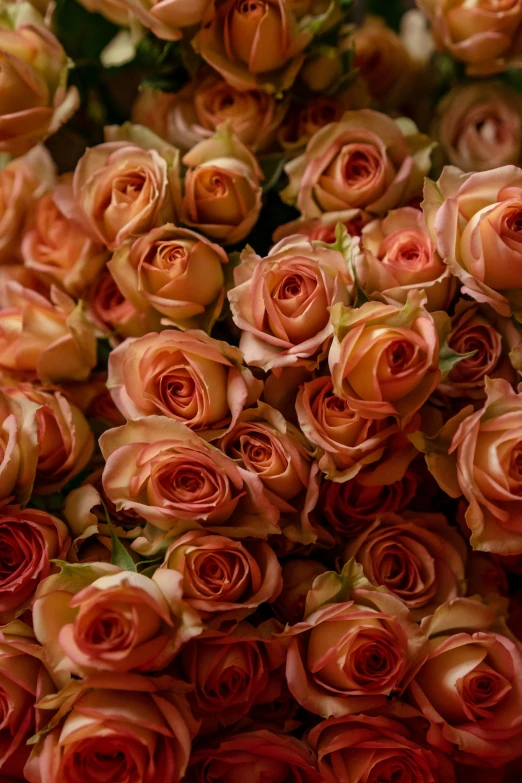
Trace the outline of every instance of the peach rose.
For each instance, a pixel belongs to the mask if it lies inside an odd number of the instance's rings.
[[[260,479],[235,463],[179,422],[162,416],[150,416],[106,432],[100,438],[100,447],[106,462],[103,477],[103,486],[108,497],[119,509],[132,509],[148,521],[163,530],[174,529],[178,535],[192,529],[205,529],[225,535],[240,538],[246,537],[265,538],[268,534],[277,532],[278,511],[265,497]]]
[[[449,162],[466,172],[491,170],[505,165],[520,163],[522,154],[522,101],[519,94],[500,82],[492,81],[460,86],[452,90],[443,100],[437,108],[437,118],[434,129],[434,135],[438,139]]]
[[[346,481],[351,479],[367,466],[374,466],[365,471],[380,472],[379,481],[390,483],[403,475],[417,451],[403,438],[398,424],[392,419],[366,419],[357,411],[350,408],[346,399],[336,396],[330,375],[313,379],[302,386],[296,399],[296,409],[301,429],[308,440],[316,447],[314,454],[319,466],[327,478],[337,481]]]
[[[430,156],[433,145],[429,138],[420,134],[412,121],[404,118],[395,121],[383,114],[369,110],[347,111],[340,121],[326,126],[315,133],[308,143],[305,153],[284,167],[290,178],[290,183],[280,194],[285,202],[297,206],[305,218],[319,217],[324,213],[337,213],[340,220],[350,219],[360,209],[376,215],[385,214],[395,207],[407,204],[421,191],[423,178],[430,168]]]
[[[219,127],[215,136],[200,142],[183,157],[183,164],[189,168],[185,177],[185,191],[182,206],[182,221],[225,245],[230,245],[241,241],[249,234],[258,219],[262,203],[262,189],[260,183],[263,176],[255,157],[233,132],[228,123]]]
[[[36,417],[37,405],[24,398],[15,400],[12,395],[0,388],[0,506],[13,500],[25,505],[30,498],[35,477],[39,451],[38,438],[38,426]]]
[[[432,616],[424,619],[421,626],[430,640],[430,652],[410,685],[408,697],[422,712],[431,723],[427,741],[461,762],[496,768],[519,755],[522,730],[522,715],[519,709],[522,687],[522,653],[520,647],[507,636],[508,632],[497,616],[497,607],[461,597],[440,606]]]
[[[57,290],[51,291],[51,301],[15,282],[0,283],[0,363],[0,370],[16,377],[33,379],[37,378],[43,382],[56,382],[70,380],[85,380],[96,363],[96,339],[93,331],[83,314],[81,303],[76,305],[68,296]]]
[[[92,563],[87,565],[63,566],[61,573],[49,577],[40,583],[33,606],[33,620],[36,636],[42,645],[48,670],[59,687],[67,686],[71,676],[84,677],[101,672],[156,672],[165,668],[172,660],[183,644],[202,631],[198,615],[182,602],[181,580],[170,580],[168,592],[164,594],[155,582],[145,575],[122,570],[107,563]]]
[[[239,350],[225,342],[213,339],[200,331],[179,332],[167,329],[159,334],[151,333],[141,338],[126,341],[110,353],[108,386],[116,406],[128,420],[136,420],[149,415],[160,414],[176,420],[195,430],[202,430],[215,437],[235,424],[242,409],[256,401],[262,390],[262,385],[243,364],[243,358]]]
[[[202,327],[209,332],[221,312],[225,296],[223,265],[229,260],[223,249],[195,232],[168,224],[150,232],[133,243],[129,241],[116,250],[109,263],[108,267],[118,286],[126,298],[138,311],[146,313],[152,309],[168,318],[168,322],[182,329]]]
[[[431,21],[436,42],[439,48],[448,50],[453,57],[464,62],[469,75],[487,75],[504,71],[512,61],[516,64],[521,47],[522,3],[518,0],[474,0],[470,3],[463,0],[417,0],[418,7],[424,11]]]
[[[86,295],[86,311],[90,321],[104,337],[108,337],[112,343],[116,345],[123,339],[127,337],[139,337],[161,328],[161,318],[158,312],[149,307],[146,311],[136,309],[132,302],[126,298],[118,286],[108,267],[105,267],[98,276]]]
[[[70,404],[66,397],[59,391],[42,391],[28,384],[22,384],[21,386],[7,389],[8,394],[15,399],[24,398],[38,406],[35,415],[37,431],[38,455],[33,491],[37,495],[46,495],[58,492],[75,476],[85,468],[93,454],[95,443],[93,434],[83,413],[74,405]]]
[[[21,236],[35,202],[40,197],[54,186],[55,178],[55,167],[50,155],[44,145],[38,145],[23,156],[9,162],[0,169],[0,263],[12,262],[20,257],[20,246]]]
[[[425,745],[416,726],[419,714],[412,710],[406,714],[406,719],[401,720],[387,714],[376,716],[343,716],[324,721],[313,728],[308,736],[308,742],[318,755],[320,772],[325,783],[351,783],[356,780],[365,781],[394,780],[415,783],[457,783],[452,762],[443,754]],[[403,709],[401,715],[407,711]]]
[[[233,783],[239,780],[248,780],[257,783],[283,780],[287,783],[322,783],[321,777],[317,771],[315,758],[306,745],[293,737],[283,736],[264,729],[240,734],[234,733],[233,737],[222,739],[217,747],[210,746],[198,749],[193,755],[187,773],[187,783],[206,783],[206,781],[219,779],[223,783]]]
[[[68,64],[67,57],[59,41],[45,26],[43,18],[29,3],[11,3],[6,5],[0,28],[0,57],[2,76],[2,99],[0,103],[0,152],[15,155],[23,154],[36,144],[54,133],[72,116],[79,105],[79,95],[76,87],[66,88]]]
[[[329,355],[329,362],[335,395],[346,400],[350,408],[369,418],[383,418],[394,415],[402,425],[408,423],[434,390],[441,379],[439,367],[439,340],[436,323],[423,306],[425,298],[414,290],[409,293],[404,309],[371,301],[354,310],[336,306],[331,314],[335,336]]]
[[[356,539],[348,543],[344,552],[345,561],[354,558],[363,568],[364,574],[372,584],[385,587],[408,607],[417,620],[432,613],[441,604],[463,594],[465,585],[465,564],[467,552],[464,540],[448,523],[447,519],[441,514],[405,512],[402,518],[394,514],[382,514]]]
[[[102,673],[83,681],[75,681],[55,695],[41,700],[41,707],[48,712],[48,722],[54,715],[56,720],[51,730],[38,737],[25,771],[28,783],[41,783],[62,778],[70,783],[84,783],[88,778],[95,783],[122,778],[130,783],[157,783],[158,775],[171,783],[181,783],[190,757],[191,741],[197,731],[197,725],[189,713],[183,693],[183,686],[167,676],[153,678],[131,673],[122,674]]]
[[[242,330],[240,345],[247,363],[261,367],[265,370],[301,363],[312,368],[316,366],[332,335],[329,307],[337,303],[350,304],[355,290],[350,262],[357,249],[345,236],[342,249],[310,241],[305,236],[296,235],[283,240],[273,247],[266,258],[261,258],[249,247],[241,254],[241,263],[234,271],[235,288],[228,292],[232,316],[237,327]]]
[[[55,204],[52,193],[47,193],[37,202],[30,222],[23,236],[21,247],[21,253],[25,266],[32,270],[46,282],[60,286],[72,296],[79,297],[95,278],[107,259],[107,253],[103,245],[97,245],[78,227],[64,216]]]
[[[268,621],[257,628],[244,621],[228,632],[208,630],[197,639],[191,640],[182,650],[179,657],[184,676],[193,689],[187,696],[194,716],[205,720],[204,729],[231,725],[247,714],[254,704],[270,702],[279,693],[280,681],[272,681],[278,685],[276,692],[272,687],[271,673],[281,668],[285,659],[285,650],[280,640],[274,637],[274,631],[280,627],[272,621]]]
[[[275,614],[283,621],[292,624],[303,620],[307,593],[311,588],[317,576],[326,572],[328,568],[321,563],[313,559],[291,558],[282,563],[281,569],[283,588],[274,605]]]
[[[277,558],[270,546],[263,541],[235,541],[220,535],[210,535],[203,531],[194,530],[186,533],[168,546],[163,563],[153,577],[161,589],[175,576],[181,575],[181,588],[184,601],[208,622],[214,619],[220,623],[225,620],[233,619],[240,620],[253,613],[262,603],[272,603],[282,589],[281,568]]]
[[[111,250],[118,248],[127,238],[144,234],[154,227],[175,220],[180,196],[179,173],[179,153],[148,130],[139,126],[126,125],[121,128],[106,128],[107,141],[87,150],[76,166],[73,178],[56,187],[55,200],[58,207],[65,216],[78,222],[95,241],[105,245]]]
[[[479,302],[490,304],[500,315],[522,317],[522,304],[519,290],[522,286],[522,274],[520,270],[520,248],[519,217],[522,213],[522,169],[511,166],[505,166],[493,171],[465,174],[452,167],[446,167],[437,183],[426,180],[423,207],[437,250],[452,272],[463,284],[462,293],[470,295]]]
[[[327,584],[334,582],[334,597],[348,579],[344,591],[353,583],[359,585],[359,578],[327,573],[316,578],[313,590],[308,595],[304,621],[285,628],[285,635],[290,642],[287,658],[286,673],[290,691],[301,706],[310,712],[325,717],[346,715],[382,707],[392,695],[402,693],[425,657],[425,637],[413,620],[407,608],[395,597],[386,593],[362,587],[349,590],[350,600],[322,605],[321,592],[329,600]]]
[[[6,623],[21,613],[31,605],[32,599],[38,585],[50,572],[52,559],[62,558],[67,551],[70,542],[67,529],[63,522],[45,512],[34,509],[21,510],[19,506],[3,506],[0,515],[0,543],[3,554],[3,563],[0,584],[0,621]]]
[[[359,271],[360,282],[367,294],[373,298],[381,298],[386,302],[392,304],[403,304],[407,301],[408,292],[415,289],[424,291],[427,298],[426,308],[431,311],[448,309],[456,289],[456,282],[449,270],[435,250],[426,228],[422,211],[409,207],[405,207],[389,213],[385,218],[373,221],[362,228],[362,246],[365,252]]]
[[[444,491],[452,497],[463,495],[469,504],[465,514],[465,522],[471,533],[471,543],[474,549],[509,555],[522,554],[522,511],[519,458],[522,436],[522,394],[517,394],[506,380],[501,379],[485,380],[486,399],[482,408],[474,412],[470,405],[451,418],[435,438],[424,438],[424,445],[430,469]]]
[[[303,51],[313,38],[314,34],[330,15],[333,9],[333,3],[323,10],[315,9],[299,24],[289,5],[278,0],[256,0],[250,3],[239,3],[235,0],[211,0],[203,16],[200,30],[193,42],[195,48],[211,67],[217,71],[233,86],[240,90],[259,88],[271,93],[276,93],[289,88],[293,83],[304,60]]]
[[[45,696],[53,690],[51,680],[41,661],[42,652],[34,637],[32,629],[18,619],[0,629],[0,690],[4,711],[0,736],[1,749],[0,754],[0,773],[4,782],[25,780],[24,769],[30,750],[26,743],[32,734],[42,729],[42,712],[36,705]]]
[[[108,0],[109,3],[121,7],[121,11],[126,10],[129,17],[133,16],[156,36],[163,40],[174,41],[182,37],[182,28],[191,27],[199,24],[208,5],[211,0]],[[102,5],[106,4],[107,0],[100,0]]]

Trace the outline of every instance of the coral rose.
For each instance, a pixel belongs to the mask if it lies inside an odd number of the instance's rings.
[[[30,498],[35,477],[39,451],[38,436],[38,426],[36,417],[37,405],[24,398],[15,399],[0,388],[0,506],[13,499],[25,505]]]
[[[433,144],[428,138],[419,134],[413,122],[404,118],[396,121],[383,114],[369,110],[345,112],[341,120],[328,125],[315,133],[308,143],[305,153],[285,166],[291,182],[281,194],[284,201],[296,205],[306,219],[319,217],[324,213],[337,213],[340,220],[350,219],[359,209],[375,215],[382,215],[392,208],[406,204],[421,191],[423,178],[430,168],[430,155]]]
[[[106,462],[103,477],[103,486],[108,497],[116,506],[117,510],[132,509],[154,525],[164,530],[175,530],[178,535],[191,529],[202,528],[236,538],[248,537],[264,538],[269,534],[278,533],[278,511],[265,497],[260,479],[250,472],[242,468],[179,422],[162,416],[151,416],[108,431],[100,437],[100,447]]]
[[[249,247],[241,254],[241,264],[234,270],[235,288],[228,292],[232,316],[237,327],[242,330],[240,346],[248,363],[267,370],[301,363],[313,369],[332,336],[329,307],[337,303],[350,304],[353,296],[354,284],[349,262],[356,249],[349,241],[344,251],[320,242],[316,243],[299,234],[281,241],[273,247],[266,258],[261,258]]]
[[[167,330],[158,334],[152,333],[135,340],[127,340],[110,353],[108,386],[117,407],[128,420],[136,420],[148,415],[160,414],[181,422],[193,430],[202,430],[215,437],[234,425],[244,407],[252,404],[260,396],[262,385],[243,364],[243,358],[240,351],[227,343],[216,340],[199,331],[182,332]]]

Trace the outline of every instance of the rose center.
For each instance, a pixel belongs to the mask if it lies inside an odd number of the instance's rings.
[[[403,371],[411,362],[415,353],[413,345],[410,343],[402,340],[392,342],[387,351],[388,365],[392,374],[395,374]]]
[[[249,17],[258,17],[262,15],[266,12],[266,3],[262,0],[238,0],[236,6],[238,13],[242,14]]]

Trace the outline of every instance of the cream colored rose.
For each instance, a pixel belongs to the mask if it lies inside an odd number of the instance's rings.
[[[30,498],[35,477],[39,450],[38,441],[38,427],[36,417],[37,405],[24,398],[15,399],[4,391],[0,389],[0,504],[13,500],[25,505]]]

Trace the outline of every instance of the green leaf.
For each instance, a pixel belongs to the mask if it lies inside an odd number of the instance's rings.
[[[110,562],[115,565],[124,570],[135,572],[138,570],[136,565],[129,553],[120,541],[116,533],[108,512],[106,505],[102,502],[102,504],[104,511],[111,538],[111,558]]]
[[[460,354],[451,349],[446,342],[441,348],[439,355],[439,368],[442,373],[443,377],[446,377],[457,364],[462,360],[471,357],[477,352],[473,351],[462,354]]]

